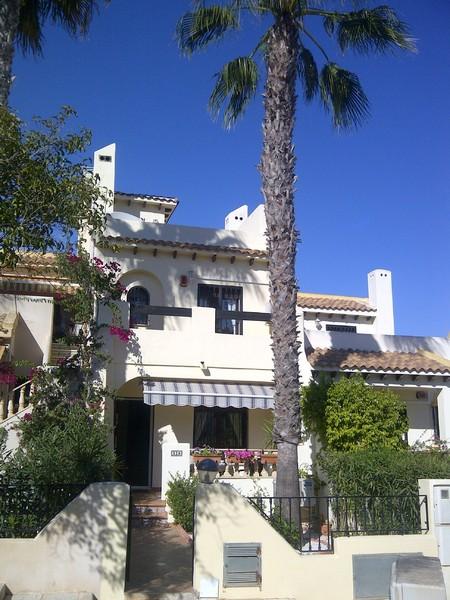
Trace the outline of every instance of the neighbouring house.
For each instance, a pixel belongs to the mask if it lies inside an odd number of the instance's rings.
[[[161,452],[158,430],[170,424],[178,441],[188,443],[191,448],[207,446],[225,449],[263,449],[267,444],[267,425],[271,420],[273,403],[270,308],[264,210],[261,204],[250,215],[245,205],[226,215],[221,229],[175,225],[170,222],[178,203],[177,198],[115,191],[115,144],[98,150],[94,156],[94,172],[115,200],[108,208],[106,228],[102,240],[88,239],[85,246],[92,257],[117,261],[121,267],[120,280],[125,289],[121,302],[117,303],[123,327],[131,328],[135,335],[128,345],[104,328],[103,340],[112,360],[99,373],[104,383],[115,391],[116,399],[107,403],[104,416],[114,427],[114,444],[125,465],[124,478],[134,486],[161,487]],[[426,442],[436,437],[450,442],[450,344],[447,338],[395,336],[391,273],[384,268],[368,273],[368,294],[365,298],[298,292],[298,328],[301,341],[300,374],[303,385],[323,371],[333,377],[360,372],[369,385],[391,387],[405,400],[410,424],[408,443]],[[9,324],[0,342],[8,360],[22,360],[32,354],[37,364],[51,363],[59,330],[67,325],[46,279],[51,279],[51,260],[49,256],[49,274],[37,282],[26,267],[20,272],[3,271],[0,275],[0,313]],[[311,463],[311,441],[299,445],[299,463]],[[98,323],[112,324],[111,310],[99,307]],[[5,401],[1,406],[3,419],[7,410]]]

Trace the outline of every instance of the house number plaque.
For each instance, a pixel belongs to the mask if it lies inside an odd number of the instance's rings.
[[[171,450],[171,457],[179,457],[183,456],[183,451],[181,450]]]

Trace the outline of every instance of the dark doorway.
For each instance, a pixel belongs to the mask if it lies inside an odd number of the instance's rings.
[[[149,480],[150,450],[149,452],[150,434],[152,424],[153,408],[147,405],[141,400],[115,400],[115,448],[122,465],[122,479],[131,485],[138,486],[149,486]]]

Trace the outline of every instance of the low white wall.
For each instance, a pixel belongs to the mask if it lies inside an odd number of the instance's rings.
[[[302,600],[353,600],[353,579],[352,556],[358,554],[396,553],[420,552],[429,556],[437,556],[436,540],[431,534],[417,535],[366,536],[335,539],[335,554],[317,555],[302,555],[292,548],[250,504],[228,485],[199,485],[196,501],[194,563],[194,590],[200,590],[201,581],[215,579],[219,582],[218,595],[221,599],[242,599],[286,598]],[[262,543],[262,581],[260,587],[223,588],[223,544],[228,542]]]
[[[94,594],[98,600],[123,600],[124,589],[128,523],[129,495],[129,485],[122,483],[93,483],[87,488],[64,509],[33,539],[0,539],[0,581],[5,582],[12,593],[33,591],[50,592],[67,592],[86,591]]]

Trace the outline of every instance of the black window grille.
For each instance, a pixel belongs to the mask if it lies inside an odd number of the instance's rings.
[[[348,332],[355,333],[358,331],[357,330],[356,326],[344,325],[339,325],[327,324],[326,327],[326,331],[339,332]]]
[[[132,328],[141,325],[148,325],[148,308],[150,304],[150,296],[147,290],[140,286],[135,286],[128,291],[127,297],[127,301],[130,305],[130,311],[129,326]]]
[[[231,286],[215,286],[200,284],[198,286],[198,307],[205,307],[214,308],[219,311],[242,312],[243,300],[243,291],[241,287]],[[238,319],[221,318],[216,317],[215,329],[216,333],[220,333],[238,335],[242,335],[243,331],[243,321]]]

